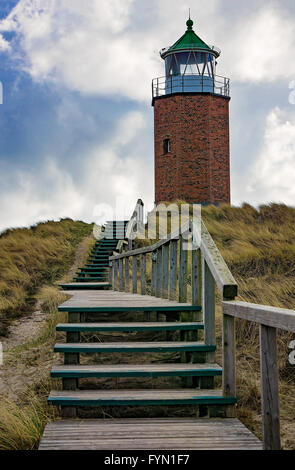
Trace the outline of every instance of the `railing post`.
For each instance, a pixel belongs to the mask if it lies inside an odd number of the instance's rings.
[[[132,259],[132,292],[135,294],[137,294],[137,256],[133,256]]]
[[[203,286],[203,290],[202,301],[203,305],[204,327],[204,336],[206,345],[216,345],[215,313],[215,282],[209,267],[208,266],[206,261],[204,259],[203,264],[203,280],[204,278]],[[207,360],[210,364],[215,362],[215,354],[216,353],[212,352],[207,354]]]
[[[168,283],[169,279],[168,275],[169,265],[169,245],[164,245],[162,250],[162,298],[167,299],[168,299]]]
[[[192,271],[192,282],[191,280],[192,288],[192,305],[196,305],[201,306],[202,304],[202,272],[201,255],[201,251],[200,249],[194,250],[193,248],[192,253],[191,267]]]
[[[262,420],[263,442],[264,450],[280,450],[281,446],[280,439],[280,423],[279,400],[278,372],[277,349],[277,332],[276,328],[263,325],[260,325],[260,358],[262,397]]]
[[[192,305],[202,306],[202,266],[201,249],[193,249],[191,253],[191,285]],[[190,340],[199,339],[199,332],[198,331],[194,332],[188,332],[185,339]],[[194,321],[202,321],[202,312],[194,312],[191,319]],[[198,356],[193,354],[193,358],[198,357]]]
[[[235,318],[225,314],[223,314],[223,373],[222,377],[223,385],[223,395],[226,397],[236,397],[236,357],[235,359],[236,351],[236,346],[235,323]],[[235,417],[235,407],[233,406],[227,408],[227,417]]]
[[[170,273],[169,286],[169,299],[172,300],[176,300],[177,288],[177,252],[178,244],[177,240],[172,240],[170,244],[170,270],[169,275]]]
[[[141,295],[145,295],[146,293],[146,256],[147,255],[143,254],[141,256]]]
[[[186,280],[187,273],[187,269],[188,251],[184,249],[185,241],[182,235],[180,236],[179,247],[179,303],[183,303],[187,302],[187,278]]]
[[[113,266],[114,262],[112,261],[110,261],[109,264],[109,282],[113,288]]]
[[[156,297],[158,297],[160,298],[162,294],[162,248],[159,248],[157,251],[156,271]]]
[[[151,289],[151,295],[154,296],[156,295],[156,283],[157,269],[157,265],[156,260],[157,256],[156,252],[152,252],[152,272]]]
[[[125,260],[125,291],[128,292],[129,292],[130,286],[130,282],[129,265],[129,257],[126,257]]]
[[[119,260],[119,289],[120,291],[124,291],[125,290],[124,281],[124,275],[123,264],[123,260],[121,257]]]
[[[115,260],[114,263],[114,273],[113,288],[114,290],[118,290],[117,286],[118,276],[118,260]]]

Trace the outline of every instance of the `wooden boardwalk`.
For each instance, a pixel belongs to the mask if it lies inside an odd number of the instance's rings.
[[[119,450],[157,450],[161,451],[168,450],[262,450],[262,443],[237,419],[191,419],[187,418],[169,419],[155,419],[125,419],[103,420],[78,420],[60,421],[47,425],[43,438],[40,445],[40,450]]]

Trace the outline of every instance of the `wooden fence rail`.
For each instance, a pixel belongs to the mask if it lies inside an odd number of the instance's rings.
[[[277,356],[277,329],[281,329],[286,331],[295,332],[295,311],[291,310],[236,301],[228,302],[224,301],[223,306],[223,369],[224,390],[226,394],[230,395],[235,392],[235,318],[239,318],[252,322],[258,323],[260,330],[260,358],[261,380],[262,406],[262,420],[263,442],[265,450],[279,450],[281,446],[280,439],[279,387],[279,380]]]

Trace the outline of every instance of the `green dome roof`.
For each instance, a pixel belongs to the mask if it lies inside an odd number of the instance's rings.
[[[194,32],[193,27],[194,22],[190,19],[186,22],[187,30],[183,36],[172,46],[167,50],[166,50],[164,54],[165,56],[171,52],[179,50],[188,49],[203,49],[207,51],[210,51],[214,53],[214,50],[208,45]]]

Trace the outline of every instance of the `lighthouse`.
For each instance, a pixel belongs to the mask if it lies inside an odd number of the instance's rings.
[[[193,20],[189,19],[186,24],[187,29],[183,36],[172,46],[161,50],[160,54],[165,63],[165,77],[153,79],[152,88],[153,92],[152,103],[154,110],[155,170],[155,204],[179,200],[203,205],[212,204],[218,205],[223,203],[230,204],[230,164],[229,119],[230,79],[216,75],[217,60],[221,53],[217,47],[208,45],[195,33]]]

